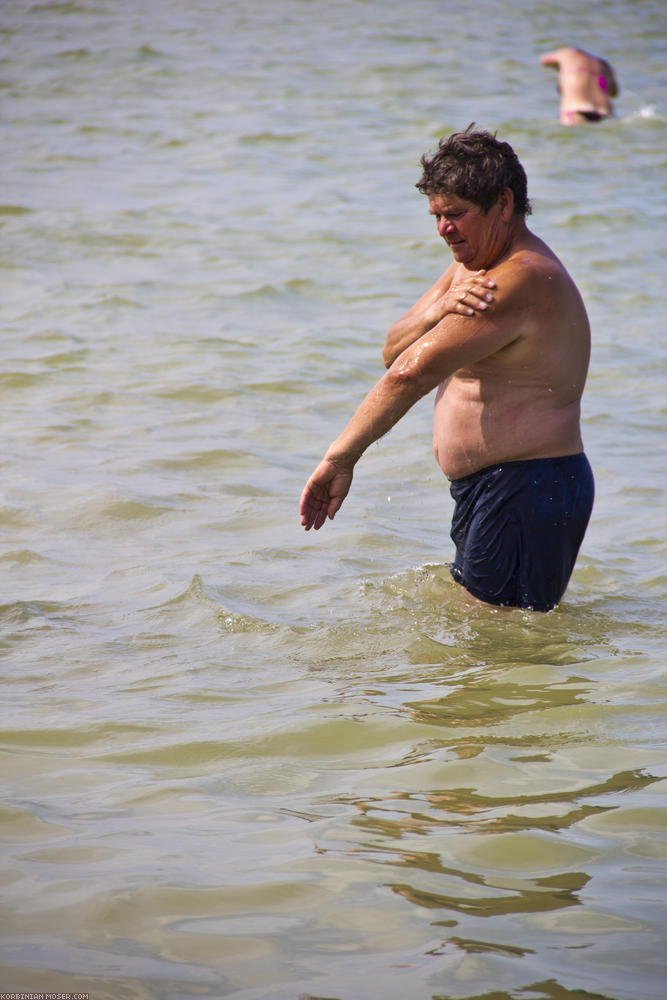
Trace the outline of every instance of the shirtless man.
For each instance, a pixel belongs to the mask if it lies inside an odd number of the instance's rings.
[[[563,47],[540,56],[540,62],[546,66],[553,66],[559,70],[558,89],[561,97],[560,112],[560,123],[566,125],[574,125],[589,122],[597,122],[614,114],[610,97],[616,97],[618,93],[618,85],[612,68],[606,60],[576,48]]]
[[[390,327],[383,354],[388,371],[368,394],[346,428],[332,444],[306,484],[301,499],[301,524],[318,529],[336,514],[351,486],[354,466],[368,446],[387,432],[419,399],[437,387],[434,414],[434,450],[455,502],[451,536],[457,548],[451,575],[472,595],[483,602],[548,611],[557,605],[565,590],[592,510],[594,484],[580,434],[580,404],[590,355],[590,333],[585,308],[575,284],[555,254],[526,227],[525,216],[530,212],[525,173],[512,148],[486,132],[470,131],[443,139],[434,155],[422,157],[423,174],[416,187],[427,196],[438,232],[453,253],[454,262],[406,314]]]

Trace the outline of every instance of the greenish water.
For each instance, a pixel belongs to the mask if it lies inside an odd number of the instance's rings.
[[[626,4],[395,2],[100,0],[59,3],[17,1],[0,6],[0,91],[3,156],[0,225],[2,464],[0,518],[3,800],[0,809],[0,990],[83,991],[95,998],[286,1000],[663,1000],[665,974],[665,625],[666,613],[664,269],[665,15],[657,3]],[[597,506],[562,606],[548,616],[469,605],[449,578],[451,499],[430,452],[431,400],[425,400],[363,458],[343,512],[317,536],[300,530],[297,499],[307,475],[380,371],[385,328],[442,272],[448,260],[415,189],[419,157],[441,134],[474,121],[513,143],[527,169],[534,228],[562,257],[582,290],[593,326],[593,358],[584,407],[584,440],[596,476]],[[567,131],[558,126],[555,77],[538,65],[539,51],[572,42],[605,54],[622,84],[615,121]]]

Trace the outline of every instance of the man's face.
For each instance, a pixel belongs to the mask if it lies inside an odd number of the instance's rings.
[[[504,236],[501,231],[500,225],[502,212],[498,202],[485,214],[479,206],[454,194],[429,195],[429,213],[434,216],[439,235],[446,241],[452,252],[456,261],[462,263],[470,270],[480,269],[491,265],[498,252]]]

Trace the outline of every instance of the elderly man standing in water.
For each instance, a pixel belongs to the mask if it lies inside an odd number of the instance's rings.
[[[590,333],[585,307],[571,276],[550,248],[527,228],[525,217],[530,212],[525,171],[510,145],[472,127],[442,140],[435,154],[422,157],[423,174],[416,186],[426,197],[439,234],[455,257],[441,278],[389,329],[383,355],[388,370],[365,398],[350,422],[330,447],[304,487],[300,508],[302,526],[318,529],[336,514],[349,490],[355,465],[369,445],[388,432],[419,399],[437,388],[434,412],[434,450],[455,502],[451,533],[457,551],[451,575],[471,596],[486,603],[547,611],[557,606],[567,586],[593,506],[594,483],[580,433],[580,403],[589,363]]]
[[[568,126],[600,121],[613,115],[613,107],[610,97],[616,97],[619,91],[615,75],[611,66],[606,60],[580,49],[568,47],[564,47],[541,55],[540,62],[544,65],[558,69],[558,88],[560,96],[560,123]]]

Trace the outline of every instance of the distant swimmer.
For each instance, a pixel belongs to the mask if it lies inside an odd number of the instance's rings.
[[[560,123],[568,126],[600,121],[613,115],[614,111],[610,98],[618,96],[619,90],[614,72],[610,64],[604,59],[576,48],[564,47],[541,55],[540,62],[546,66],[552,66],[558,69],[558,90],[561,98],[560,109]]]
[[[585,307],[574,282],[552,250],[526,227],[525,217],[530,211],[525,172],[513,149],[490,134],[468,130],[442,139],[435,154],[422,157],[423,174],[416,187],[427,197],[437,232],[455,259],[429,290],[389,328],[382,357],[387,369],[311,475],[301,496],[301,524],[316,530],[337,513],[351,486],[355,465],[371,444],[390,430],[417,401],[435,389],[433,448],[455,503],[451,532],[457,553],[450,574],[470,595],[486,603],[546,611],[555,607],[565,592],[591,512],[594,493],[593,475],[583,449],[580,427],[580,403],[589,363],[590,333]],[[413,516],[417,521],[424,516],[417,502]]]

